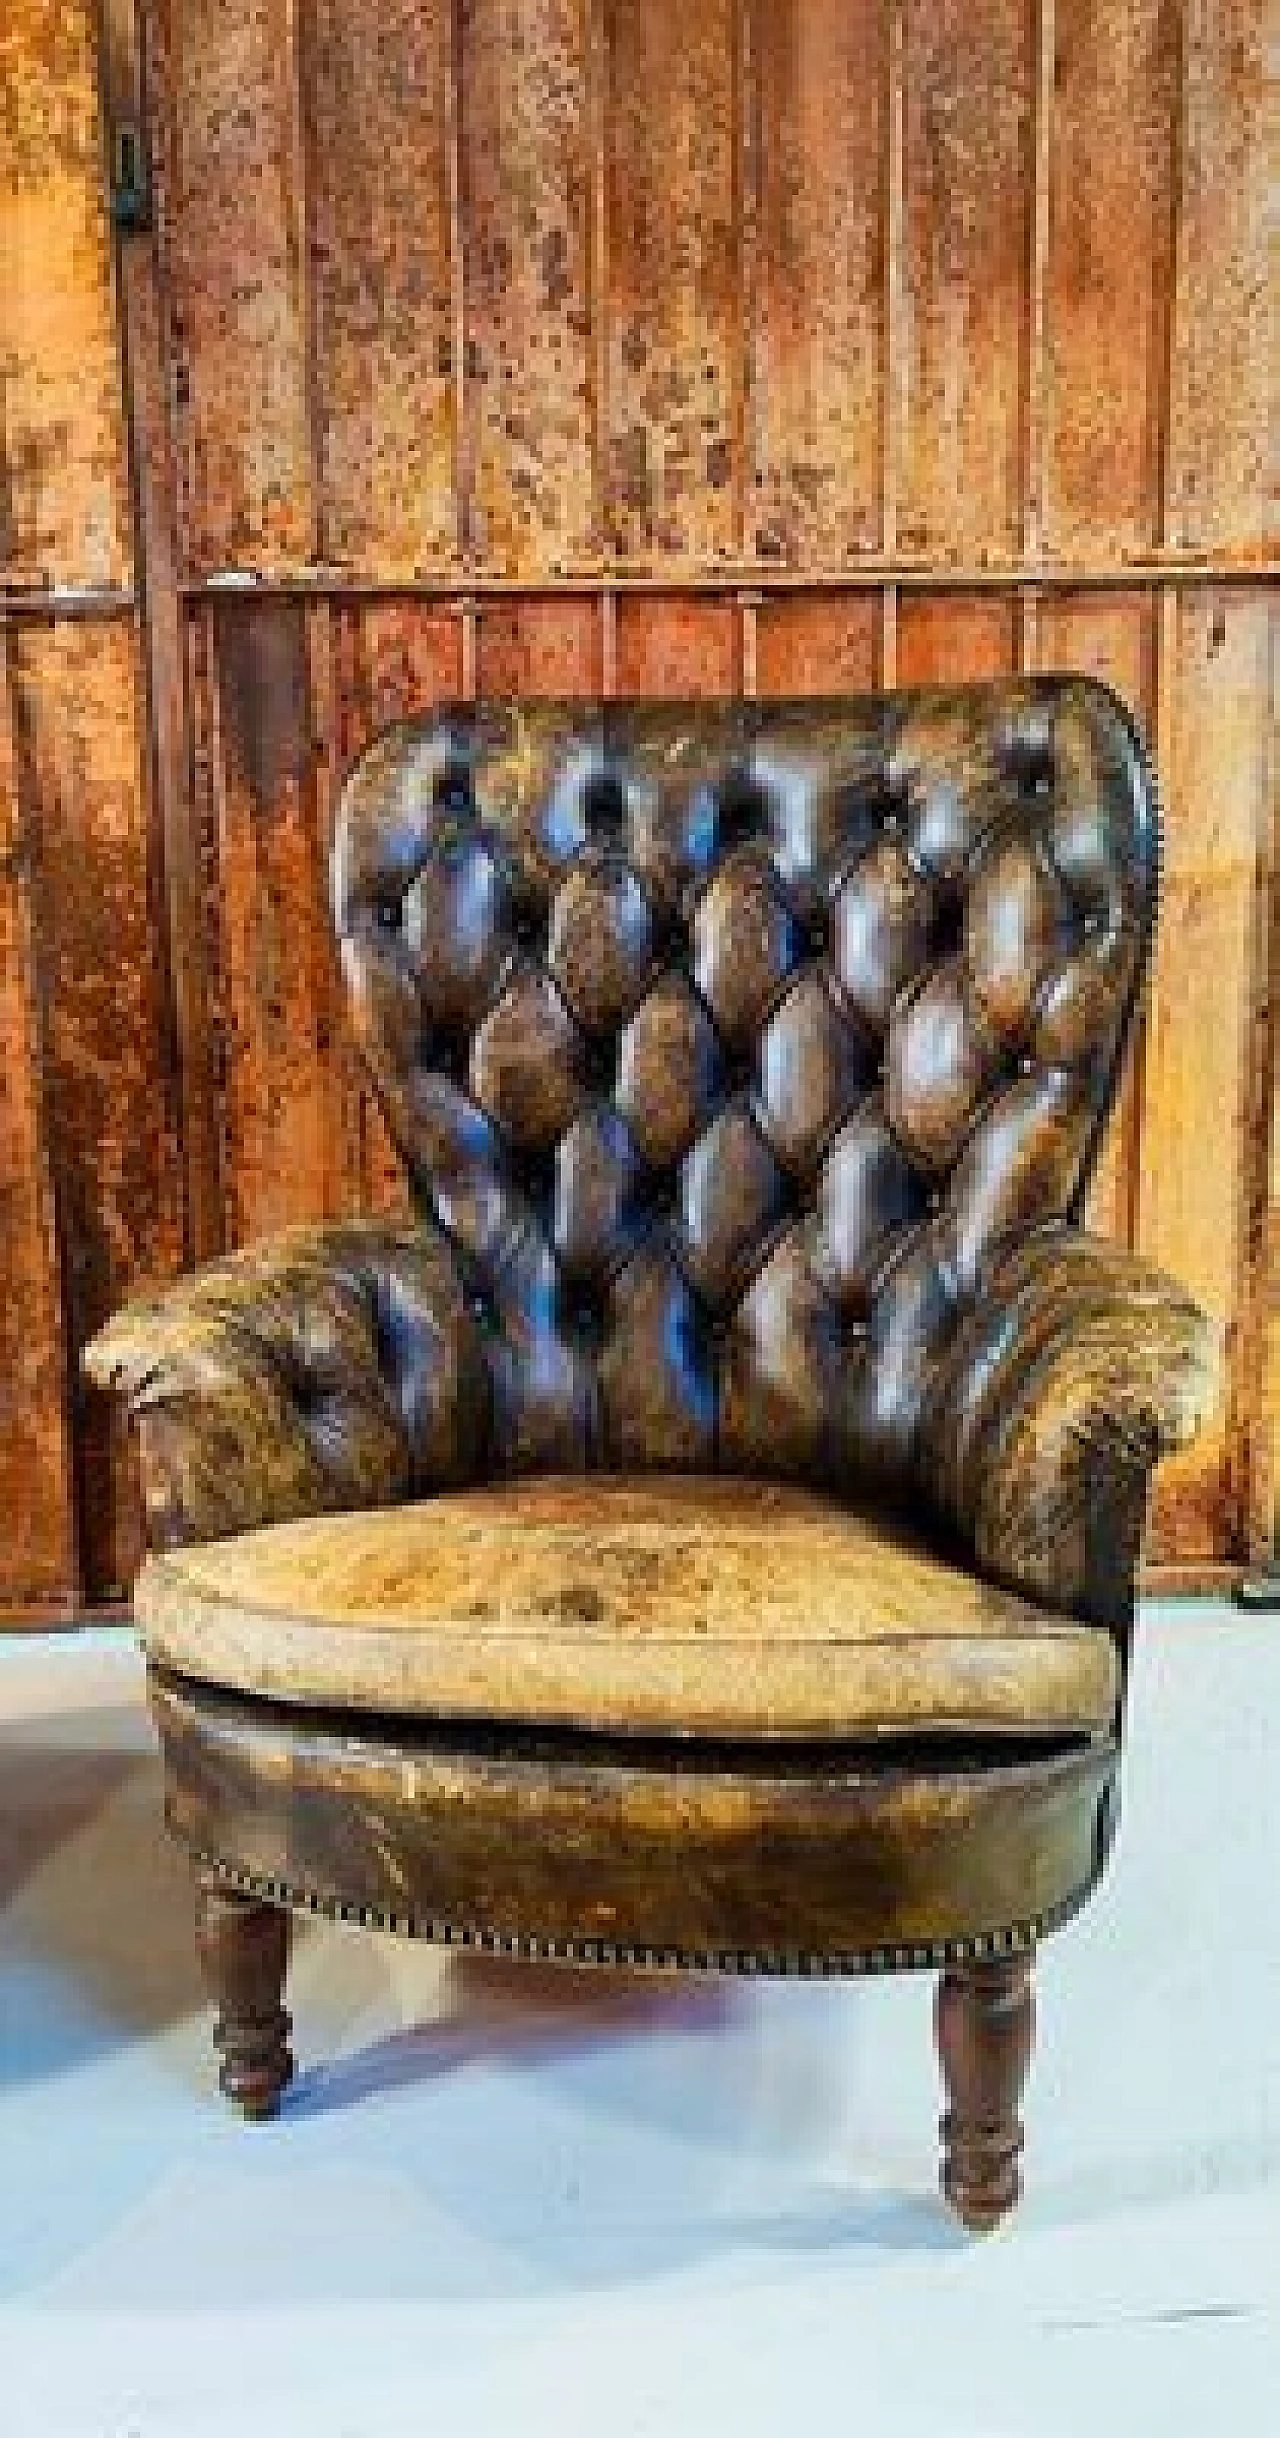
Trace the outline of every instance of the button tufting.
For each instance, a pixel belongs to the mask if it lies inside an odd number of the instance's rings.
[[[432,715],[403,723],[347,781],[334,860],[336,909],[359,1035],[423,1197],[463,1249],[503,1243],[502,1313],[498,1458],[536,1447],[563,1462],[713,1463],[737,1448],[820,1467],[832,1433],[874,1454],[909,1446],[930,1360],[1008,1211],[1069,1209],[1092,1122],[1087,1078],[1112,1069],[1150,907],[1133,802],[1100,738],[1111,710],[1099,690],[1075,683],[1028,711],[1019,689],[917,693],[892,705],[757,704],[747,750],[736,708],[552,706],[470,720],[465,736]],[[428,853],[403,808],[427,793],[441,812]],[[483,1275],[465,1301],[476,1327],[500,1326]],[[923,1235],[955,1238],[946,1281]],[[513,716],[530,749],[512,756]]]

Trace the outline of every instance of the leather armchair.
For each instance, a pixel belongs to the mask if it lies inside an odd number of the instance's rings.
[[[116,1316],[88,1353],[94,1378],[126,1394],[140,1427],[150,1534],[157,1551],[524,1476],[765,1476],[866,1514],[981,1580],[1114,1639],[1122,1686],[1150,1469],[1190,1435],[1215,1394],[1216,1335],[1186,1297],[1141,1260],[1085,1235],[1077,1222],[1151,952],[1160,868],[1156,798],[1131,721],[1116,699],[1091,681],[1052,680],[852,702],[476,706],[423,716],[379,737],[346,782],[332,858],[334,915],[358,1039],[414,1187],[416,1225],[354,1220],[242,1252]],[[1016,2144],[965,2150],[955,2093],[999,1997],[977,1946],[925,1938],[910,1960],[958,1962],[938,2020],[953,2100],[951,2195],[973,2221],[996,2215],[1016,2190]],[[1115,1817],[1113,1765],[1095,1839],[1098,1867]]]

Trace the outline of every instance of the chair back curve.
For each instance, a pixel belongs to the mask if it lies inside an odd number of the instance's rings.
[[[931,1377],[997,1253],[1035,1224],[1078,1211],[1115,1082],[1154,927],[1160,849],[1156,797],[1133,724],[1117,699],[1092,680],[1052,678],[957,691],[761,703],[485,703],[434,710],[381,733],[345,780],[331,861],[335,922],[358,1038],[423,1213],[448,1237],[489,1349],[496,1469],[711,1469],[905,1485]]]

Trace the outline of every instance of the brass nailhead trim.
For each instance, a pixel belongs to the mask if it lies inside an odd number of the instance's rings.
[[[604,1940],[547,1938],[534,1933],[503,1933],[353,1904],[306,1890],[195,1849],[192,1862],[247,1898],[347,1924],[428,1941],[434,1944],[537,1961],[556,1961],[639,1969],[795,1978],[865,1977],[912,1969],[938,1969],[1028,1952],[1080,1910],[1099,1880],[1105,1849],[1085,1882],[1053,1907],[1017,1923],[962,1939],[883,1946],[831,1953],[802,1950],[691,1950],[674,1947],[620,1944]]]

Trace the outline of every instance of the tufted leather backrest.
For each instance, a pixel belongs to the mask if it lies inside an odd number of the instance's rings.
[[[422,1205],[450,1240],[488,1346],[498,1469],[711,1468],[905,1482],[930,1380],[996,1251],[1034,1223],[1078,1208],[1146,959],[1158,880],[1155,799],[1130,719],[1091,681],[1049,679],[960,692],[768,703],[480,705],[430,713],[380,735],[346,781],[332,858],[335,915],[359,1038]]]

